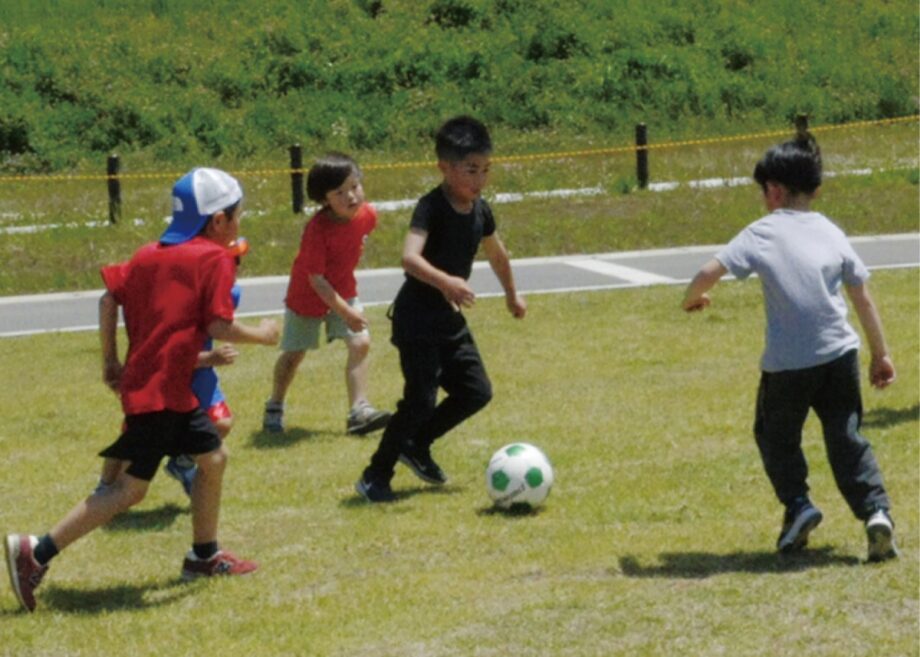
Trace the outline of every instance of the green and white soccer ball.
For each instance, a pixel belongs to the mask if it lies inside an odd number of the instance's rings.
[[[492,457],[486,470],[486,483],[488,494],[497,507],[504,509],[521,506],[535,508],[544,502],[549,493],[554,481],[554,472],[551,464],[545,454],[538,448],[528,443],[519,442],[506,445],[497,451]]]

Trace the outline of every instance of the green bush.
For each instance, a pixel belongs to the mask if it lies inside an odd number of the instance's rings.
[[[0,45],[0,171],[71,170],[116,149],[178,164],[197,159],[261,159],[297,141],[310,150],[332,148],[389,152],[425,149],[432,130],[451,114],[473,111],[501,133],[553,134],[558,139],[627,139],[635,122],[652,123],[659,138],[699,136],[786,123],[799,112],[808,112],[818,124],[916,114],[918,91],[918,7],[904,0],[880,3],[780,0],[770,3],[688,1],[683,3],[593,0],[576,3],[553,0],[335,0],[319,2],[217,0],[210,2],[100,0],[5,0]]]

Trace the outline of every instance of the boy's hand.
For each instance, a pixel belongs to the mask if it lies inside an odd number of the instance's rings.
[[[711,304],[711,300],[708,294],[705,293],[696,298],[686,298],[682,304],[682,308],[687,312],[691,312],[702,311]]]
[[[441,291],[449,303],[454,306],[458,311],[460,307],[473,307],[475,300],[475,293],[469,285],[463,278],[455,276],[449,276],[443,285]]]
[[[522,296],[518,294],[513,294],[515,295],[506,298],[506,306],[514,318],[521,319],[526,315],[527,307],[526,302]]]
[[[232,364],[240,353],[235,349],[234,344],[226,343],[211,351],[206,360],[209,366],[220,366]]]
[[[366,317],[360,312],[350,307],[343,318],[349,330],[355,333],[359,333],[363,331],[368,327],[368,323]]]
[[[103,381],[107,387],[117,393],[119,393],[120,381],[123,370],[123,366],[119,361],[115,360],[113,361],[106,361],[103,365]]]
[[[259,330],[262,335],[262,343],[269,346],[276,345],[280,338],[280,332],[279,325],[275,319],[262,319],[259,325]]]
[[[887,355],[879,357],[873,357],[870,364],[869,376],[871,385],[877,388],[882,389],[894,382],[896,378],[896,374],[892,359]]]

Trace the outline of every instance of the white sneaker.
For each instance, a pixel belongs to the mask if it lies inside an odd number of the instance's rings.
[[[894,539],[894,524],[886,509],[879,509],[872,514],[866,522],[866,531],[868,543],[868,562],[879,562],[895,558],[899,555]]]

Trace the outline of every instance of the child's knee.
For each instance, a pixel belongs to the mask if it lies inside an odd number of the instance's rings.
[[[351,335],[347,341],[348,349],[354,357],[363,358],[369,353],[370,347],[370,336],[367,332],[352,336]]]
[[[485,387],[474,391],[468,398],[470,403],[470,404],[476,411],[480,410],[489,404],[492,399],[493,395],[491,387]]]
[[[229,453],[226,447],[222,443],[221,447],[211,452],[200,455],[195,459],[200,473],[206,476],[217,475],[223,472],[226,467],[229,457]]]

